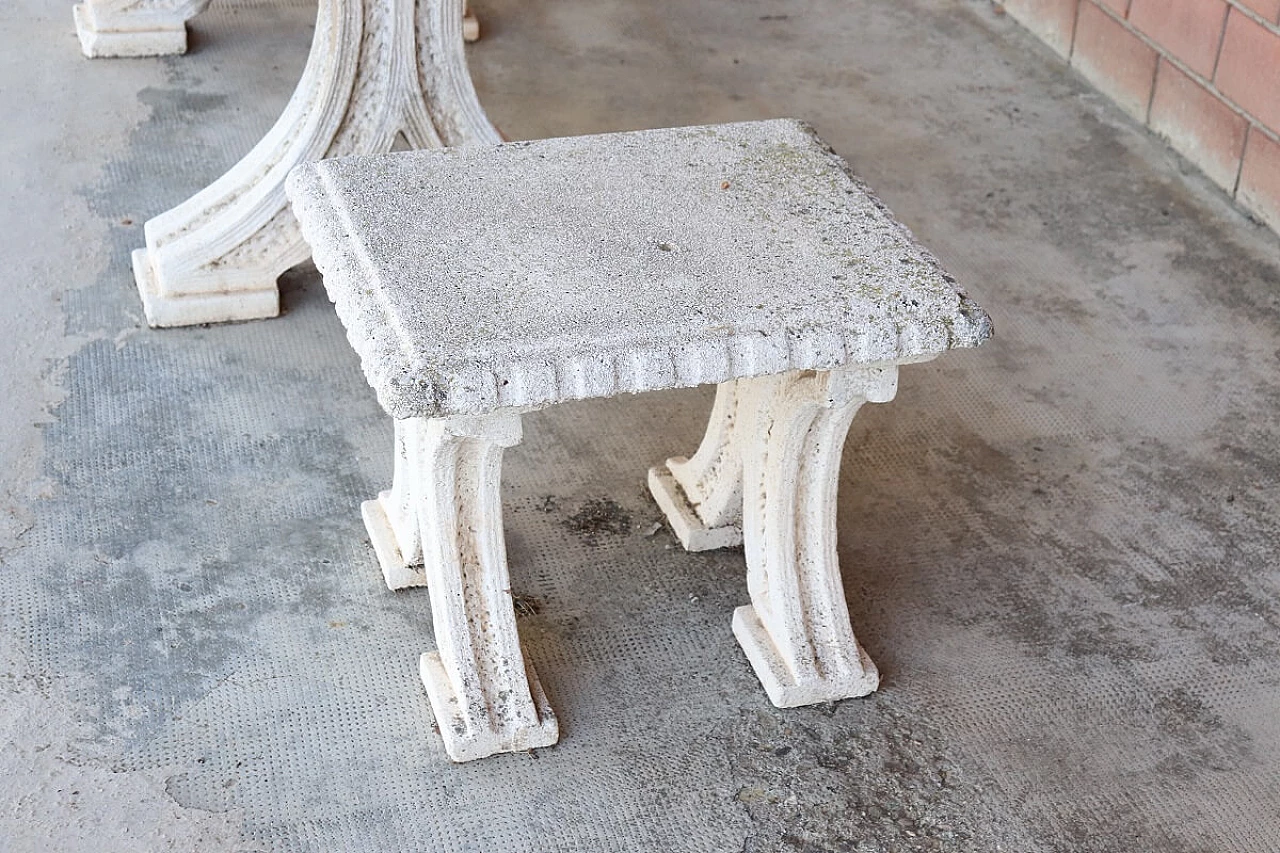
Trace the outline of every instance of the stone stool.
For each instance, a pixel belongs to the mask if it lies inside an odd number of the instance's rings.
[[[521,413],[569,400],[719,383],[710,427],[697,453],[650,471],[650,488],[687,549],[745,544],[751,602],[734,613],[733,629],[774,704],[791,706],[866,694],[877,687],[877,670],[854,638],[837,564],[835,503],[841,448],[857,408],[894,397],[897,365],[928,360],[950,348],[977,346],[992,334],[990,321],[807,125],[777,120],[328,160],[297,167],[287,183],[292,206],[364,371],[397,428],[392,488],[364,506],[364,518],[389,587],[429,586],[438,651],[422,656],[422,676],[449,755],[458,761],[554,743],[556,719],[519,646],[505,555],[499,487],[502,450],[521,440]]]

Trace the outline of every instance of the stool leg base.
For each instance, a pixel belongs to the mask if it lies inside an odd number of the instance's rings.
[[[501,719],[489,719],[490,726],[469,730],[466,717],[462,713],[460,699],[454,691],[438,652],[427,652],[420,657],[420,672],[447,755],[454,762],[462,763],[504,752],[518,752],[555,745],[559,736],[558,721],[532,665],[526,664],[525,671],[537,718],[536,725],[504,726]]]
[[[780,708],[796,707],[863,696],[875,691],[879,684],[878,668],[859,644],[857,650],[861,663],[861,671],[834,678],[815,678],[801,682],[797,680],[780,656],[752,605],[744,605],[735,610],[732,621],[732,629],[773,705]]]
[[[427,586],[427,580],[424,567],[407,565],[403,555],[383,502],[390,498],[390,492],[382,492],[377,499],[366,501],[361,504],[361,512],[370,541],[374,549],[387,587],[393,591],[404,588]]]
[[[667,466],[650,468],[648,475],[648,484],[650,491],[684,549],[693,552],[739,546],[742,542],[742,529],[736,525],[708,528],[702,522]]]

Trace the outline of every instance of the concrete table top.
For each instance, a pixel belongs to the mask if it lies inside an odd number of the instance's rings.
[[[478,414],[506,407],[539,407],[566,400],[703,384],[784,371],[926,359],[951,348],[976,346],[992,334],[989,318],[808,126],[793,119],[667,129],[326,160],[296,167],[287,190],[327,288],[382,405],[395,418]]]

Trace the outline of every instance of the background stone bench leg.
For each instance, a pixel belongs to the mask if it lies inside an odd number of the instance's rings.
[[[422,655],[420,670],[447,753],[455,761],[466,761],[498,753],[552,745],[558,740],[558,723],[532,667],[526,664],[520,647],[507,566],[500,497],[501,462],[504,449],[522,440],[520,415],[508,412],[473,418],[421,419],[401,425],[406,455],[400,473],[410,479],[431,605],[437,651]]]
[[[738,545],[742,542],[742,464],[738,426],[739,382],[731,381],[718,385],[711,415],[702,442],[692,458],[674,457],[661,466],[650,469],[648,479],[650,490],[684,548],[689,551],[699,551]]]
[[[738,381],[739,425],[743,463],[743,529],[751,604],[735,610],[732,629],[775,706],[791,707],[868,694],[878,687],[879,672],[855,639],[841,582],[836,545],[836,500],[842,449],[852,418],[863,403],[891,401],[896,391],[896,368],[843,368],[830,372],[802,371]]]
[[[187,48],[186,22],[202,12],[209,4],[209,0],[87,0],[72,9],[83,55],[92,58],[158,56],[185,53]]]
[[[302,162],[347,155],[389,152],[399,132],[414,148],[501,141],[480,107],[465,62],[462,33],[463,0],[320,0],[314,42],[300,83],[279,121],[252,151],[221,178],[185,202],[145,223],[146,247],[133,253],[133,266],[148,322],[153,326],[176,326],[276,316],[279,309],[277,277],[310,255],[284,196],[284,181],[290,169]]]

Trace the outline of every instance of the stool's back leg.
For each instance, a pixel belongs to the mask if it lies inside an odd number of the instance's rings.
[[[392,489],[380,493],[377,498],[362,504],[362,513],[371,542],[374,547],[386,584],[392,590],[415,586],[425,586],[427,581],[423,567],[421,532],[417,512],[421,497],[418,492],[419,478],[416,469],[422,454],[422,443],[425,439],[426,420],[418,418],[395,420],[395,453]]]
[[[718,385],[711,415],[702,442],[692,458],[674,457],[661,466],[651,469],[649,475],[650,489],[686,550],[697,551],[733,546],[741,543],[742,483],[741,433],[739,426],[739,386],[736,380]]]

